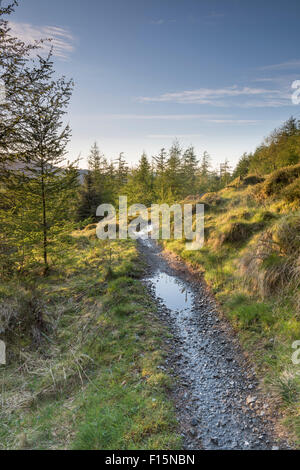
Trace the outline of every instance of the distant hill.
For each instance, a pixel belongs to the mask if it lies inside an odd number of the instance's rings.
[[[7,169],[12,170],[21,171],[24,166],[22,163],[18,162],[12,162],[7,165],[6,167]],[[84,180],[85,175],[89,174],[87,169],[78,169],[79,178],[80,184],[82,184]]]

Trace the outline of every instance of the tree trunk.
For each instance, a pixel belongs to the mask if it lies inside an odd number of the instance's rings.
[[[44,179],[44,170],[42,166],[42,197],[43,217],[42,223],[43,229],[43,247],[44,267],[44,276],[46,276],[48,272],[49,268],[48,261],[47,246],[48,248],[47,231],[47,225],[46,204],[45,188]]]

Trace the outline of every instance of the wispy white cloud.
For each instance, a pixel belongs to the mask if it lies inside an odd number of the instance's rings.
[[[169,23],[176,23],[176,20],[174,19],[161,19],[163,18],[155,20],[150,20],[149,23],[153,25],[159,25],[157,26]]]
[[[274,91],[262,88],[241,87],[235,86],[225,88],[215,89],[203,88],[172,93],[165,93],[155,97],[142,97],[138,98],[138,101],[143,102],[172,102],[192,104],[222,104],[219,100],[228,97],[233,97],[255,95],[260,95],[274,93]]]
[[[203,134],[179,134],[173,133],[175,134],[152,134],[147,136],[148,138],[153,139],[171,139],[178,138],[182,139],[189,138],[203,137]]]
[[[202,88],[194,90],[187,90],[179,92],[169,93],[164,93],[160,95],[151,97],[147,96],[136,98],[140,103],[169,102],[184,104],[193,104],[210,105],[220,107],[278,107],[290,104],[290,96],[286,89],[273,89],[257,87],[242,86],[232,85],[234,86],[215,89],[206,88]]]
[[[245,124],[249,125],[253,124],[257,124],[263,121],[259,120],[255,120],[243,119],[211,119],[207,121],[212,123],[219,124]]]
[[[231,115],[222,115],[200,114],[168,114],[164,115],[160,114],[151,115],[143,114],[107,114],[98,116],[103,119],[122,120],[173,120],[177,121],[184,120],[202,120],[231,118]]]
[[[159,19],[157,20],[152,20],[151,19],[150,24],[157,25],[161,25],[165,23],[165,20],[163,19]]]
[[[42,47],[45,49],[49,49],[49,47],[53,46],[53,52],[55,56],[65,60],[69,58],[70,54],[74,51],[74,37],[71,32],[67,29],[55,26],[37,26],[27,23],[10,22],[11,33],[26,43],[32,43],[37,40],[44,39],[51,39],[51,44],[44,43]]]
[[[188,18],[188,22],[194,24],[199,24],[214,25],[219,24],[220,20],[221,20],[225,17],[225,13],[222,12],[212,11],[208,13],[208,14],[200,16],[189,16]]]
[[[300,59],[296,59],[292,60],[275,64],[273,64],[265,66],[259,68],[259,70],[268,71],[283,70],[287,70],[300,69]]]
[[[284,98],[276,100],[277,99],[264,100],[258,101],[260,100],[251,101],[247,101],[242,104],[241,107],[246,108],[277,108],[292,105],[291,98],[291,94],[286,98]]]
[[[226,124],[255,124],[261,122],[260,120],[240,119],[234,118],[234,116],[229,114],[170,114],[162,115],[158,114],[154,115],[140,114],[107,114],[103,115],[99,115],[98,118],[105,120],[157,120],[176,121],[193,120],[197,120],[205,123]],[[179,136],[176,137],[193,137],[201,135],[199,134],[186,134]],[[160,134],[152,134],[147,137],[156,138],[161,136]]]
[[[213,11],[212,10],[209,14],[204,16],[204,18],[209,19],[223,18],[225,15],[225,13],[221,12]]]

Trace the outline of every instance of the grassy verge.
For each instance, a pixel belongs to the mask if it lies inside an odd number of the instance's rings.
[[[284,416],[284,422],[296,447],[300,447],[300,365],[294,364],[292,358],[294,341],[300,340],[299,264],[300,256],[300,215],[296,208],[292,207],[280,200],[268,199],[259,204],[254,197],[256,188],[241,186],[235,188],[231,187],[216,193],[207,194],[198,201],[206,205],[205,228],[205,246],[200,251],[186,251],[184,241],[173,240],[165,243],[165,247],[204,273],[204,277],[236,331],[245,351],[251,358],[267,390],[280,407]]]
[[[9,361],[7,366],[0,366],[0,372],[2,385],[0,407],[0,449],[179,449],[181,445],[176,429],[175,413],[166,393],[171,384],[169,377],[158,368],[165,355],[164,338],[166,334],[155,315],[155,308],[138,278],[141,270],[135,246],[132,242],[101,242],[94,238],[94,230],[87,230],[73,234],[61,265],[47,279],[37,278],[8,283],[0,285],[0,303],[2,323],[6,325],[5,335]],[[27,316],[33,320],[28,326],[24,320]]]

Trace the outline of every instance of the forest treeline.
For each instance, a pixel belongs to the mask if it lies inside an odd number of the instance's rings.
[[[105,202],[116,203],[119,195],[127,195],[130,204],[139,203],[149,206],[153,203],[171,203],[182,200],[189,196],[199,196],[207,192],[213,192],[221,190],[237,178],[244,178],[250,175],[261,177],[281,168],[295,165],[300,162],[300,122],[291,116],[281,127],[277,129],[258,147],[254,153],[244,153],[233,171],[227,158],[216,170],[212,166],[212,160],[207,151],[199,158],[192,145],[184,151],[176,140],[168,151],[164,147],[156,156],[149,158],[143,153],[136,168],[129,168],[122,152],[116,161],[108,162],[95,143],[91,149],[88,160],[89,168],[80,191],[80,201],[77,215],[80,220],[87,218],[95,219],[96,209],[99,203]]]
[[[193,195],[204,193],[208,191],[216,191],[226,186],[231,178],[230,169],[228,161],[220,165],[220,171],[212,170],[211,157],[206,151],[199,160],[193,147],[182,150],[179,142],[175,141],[169,150],[162,148],[158,155],[150,158],[144,153],[135,167],[130,169],[122,152],[115,161],[109,162],[100,151],[96,142],[92,147],[88,160],[88,171],[84,178],[84,182],[80,192],[80,201],[77,215],[79,219],[83,220],[90,217],[94,220],[98,203],[117,203],[119,195],[127,195],[129,204],[138,203],[149,206],[153,203],[171,203]]]

